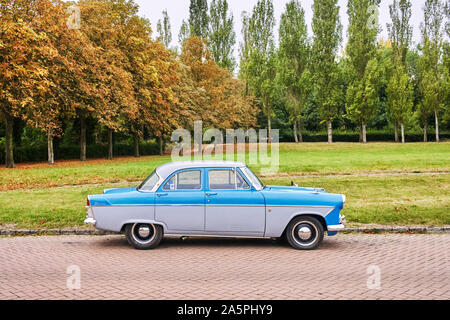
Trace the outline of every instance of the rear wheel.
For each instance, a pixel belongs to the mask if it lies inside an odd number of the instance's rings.
[[[290,245],[294,248],[300,250],[314,250],[320,245],[323,240],[324,234],[324,230],[322,225],[316,218],[305,216],[307,217],[298,217],[293,219],[289,224],[286,231],[286,238]]]
[[[137,223],[133,224],[128,224],[125,228],[125,233],[127,241],[131,245],[135,248],[141,250],[145,250],[152,249],[158,246],[161,241],[163,237],[163,230],[161,226],[152,224]]]

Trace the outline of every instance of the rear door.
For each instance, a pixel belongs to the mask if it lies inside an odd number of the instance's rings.
[[[156,193],[155,202],[155,219],[164,223],[167,227],[168,231],[172,232],[183,231],[204,231],[205,213],[205,194],[203,184],[204,169],[191,169],[181,170],[169,176]]]
[[[264,196],[258,191],[251,187],[250,183],[245,179],[238,168],[211,168],[206,170],[207,176],[205,189],[206,201],[206,212],[205,231],[210,234],[215,232],[223,234],[239,235],[262,236],[265,231],[265,203]]]

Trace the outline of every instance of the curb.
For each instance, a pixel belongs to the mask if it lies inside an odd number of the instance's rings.
[[[38,235],[116,235],[121,233],[104,231],[92,229],[43,229],[37,230],[19,229],[15,230],[9,229],[4,230],[0,230],[0,236],[15,236]],[[445,227],[396,227],[374,228],[347,228],[340,232],[342,233],[427,233],[431,234],[442,233],[450,233],[450,225]]]

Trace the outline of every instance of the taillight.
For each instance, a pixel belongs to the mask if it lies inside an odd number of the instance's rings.
[[[87,206],[90,207],[90,202],[89,198],[87,198],[86,203]]]

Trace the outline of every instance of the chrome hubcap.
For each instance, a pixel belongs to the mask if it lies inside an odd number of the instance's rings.
[[[307,246],[313,243],[317,238],[319,234],[319,232],[315,226],[308,221],[302,221],[298,223],[297,223],[292,230],[292,236],[296,243],[297,242],[299,245],[303,246]]]
[[[305,226],[300,228],[299,227],[298,233],[298,237],[302,240],[307,240],[311,238],[312,232],[310,228]]]
[[[132,235],[133,239],[139,243],[144,244],[151,242],[154,238],[156,234],[156,231],[154,226],[150,224],[134,224],[132,230]]]
[[[150,228],[148,227],[149,226],[141,225],[138,230],[138,233],[141,238],[147,238],[150,234]]]

